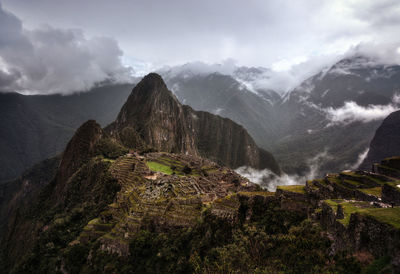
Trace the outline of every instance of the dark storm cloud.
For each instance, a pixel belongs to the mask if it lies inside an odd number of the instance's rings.
[[[27,30],[23,28],[21,20],[11,13],[4,10],[0,4],[0,90],[4,92],[11,91],[26,93],[69,93],[79,91],[84,91],[90,88],[96,83],[107,79],[119,81],[128,81],[130,76],[130,70],[122,65],[120,59],[122,52],[115,40],[103,37],[86,38],[80,29],[63,29],[46,26],[31,30]]]

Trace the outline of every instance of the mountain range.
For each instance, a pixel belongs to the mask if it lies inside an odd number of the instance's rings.
[[[130,93],[114,122],[103,128],[95,120],[88,120],[78,128],[61,155],[41,162],[14,182],[1,185],[0,216],[0,264],[2,273],[79,273],[83,272],[96,273],[120,272],[129,273],[160,273],[166,270],[181,273],[202,272],[211,273],[256,272],[308,272],[349,273],[372,272],[395,273],[400,266],[400,184],[400,157],[392,157],[375,164],[373,172],[359,170],[328,174],[322,178],[309,180],[303,185],[278,186],[276,192],[268,192],[230,169],[245,165],[258,169],[269,169],[279,176],[280,170],[272,155],[257,146],[245,129],[231,120],[182,105],[167,87],[160,75],[152,73],[143,78]],[[375,138],[392,125],[385,121],[377,132]],[[370,151],[380,150],[372,141]]]
[[[247,130],[258,146],[271,152],[276,158],[283,171],[289,174],[308,175],[313,162],[319,162],[313,169],[320,175],[329,172],[355,167],[361,163],[376,130],[386,115],[397,109],[397,92],[399,88],[399,66],[384,66],[364,56],[354,56],[342,60],[308,79],[292,90],[283,95],[261,85],[269,79],[269,70],[262,68],[238,67],[225,72],[211,67],[199,69],[189,64],[179,67],[164,69],[159,72],[179,102],[190,106],[196,111],[205,111],[230,119],[241,125]],[[0,181],[7,181],[20,175],[23,170],[41,160],[60,153],[68,140],[79,125],[89,119],[96,119],[103,127],[112,122],[129,95],[132,85],[114,85],[106,84],[89,92],[66,96],[55,95],[41,96],[26,96],[15,94],[0,94],[2,107],[1,134],[0,150],[2,155],[0,162],[4,168],[0,175]],[[368,110],[375,108],[382,114],[378,117],[369,117]]]

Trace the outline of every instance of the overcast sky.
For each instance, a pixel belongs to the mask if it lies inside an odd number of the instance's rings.
[[[8,87],[23,89],[34,80],[40,79],[33,89],[40,90],[48,87],[55,93],[60,84],[50,76],[66,73],[74,81],[62,89],[72,91],[79,87],[86,87],[106,76],[125,79],[130,72],[128,66],[132,67],[137,72],[147,71],[165,65],[175,65],[193,61],[216,63],[232,58],[240,65],[268,67],[278,71],[290,71],[299,64],[307,64],[309,71],[312,66],[318,67],[360,44],[372,45],[373,51],[385,56],[389,60],[399,60],[400,0],[248,0],[244,1],[234,0],[162,0],[156,1],[146,0],[67,0],[0,0],[2,7],[0,11],[0,69],[0,81],[7,82]],[[64,66],[75,67],[75,71],[86,70],[85,79],[66,69],[59,68],[62,61]],[[38,63],[42,66],[41,71],[35,71]],[[21,52],[26,55],[22,59]]]

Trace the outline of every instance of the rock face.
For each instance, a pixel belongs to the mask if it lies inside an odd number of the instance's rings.
[[[93,120],[89,120],[82,125],[76,132],[68,144],[63,154],[62,160],[60,166],[58,177],[63,178],[69,178],[84,162],[88,160],[93,153],[95,148],[95,146],[102,136],[103,132],[99,124],[98,124]]]
[[[366,158],[361,165],[359,169],[371,169],[373,163],[379,162],[382,159],[394,156],[400,155],[400,110],[392,113],[385,119],[377,130],[371,142],[368,154]]]
[[[273,156],[268,152],[257,147],[254,141],[243,127],[229,119],[220,117],[206,112],[195,111],[189,106],[181,105],[174,95],[167,88],[159,74],[151,73],[145,77],[133,90],[114,123],[105,129],[112,135],[119,138],[121,132],[128,127],[133,129],[137,132],[147,145],[161,151],[187,154],[205,157],[224,165],[234,168],[245,165],[260,169],[267,168],[280,175],[280,169]]]

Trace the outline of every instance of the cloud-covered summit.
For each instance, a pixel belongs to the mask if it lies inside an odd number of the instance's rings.
[[[122,65],[121,61],[122,51],[115,40],[107,37],[95,37],[87,38],[81,29],[66,29],[56,28],[46,25],[36,29],[30,30],[25,29],[20,19],[13,14],[5,10],[0,3],[0,92],[18,92],[26,94],[45,94],[56,93],[67,94],[78,91],[84,91],[103,81],[129,82],[132,73],[131,69]]]

